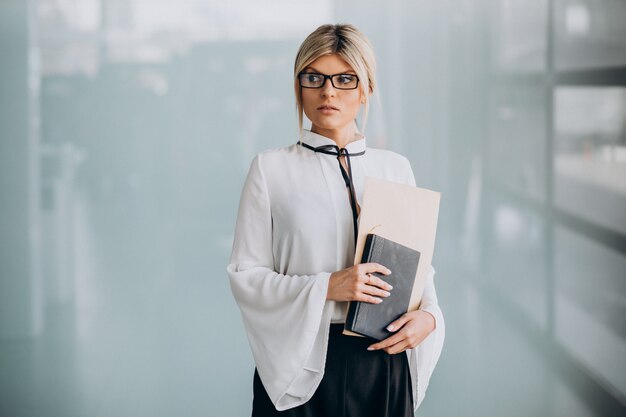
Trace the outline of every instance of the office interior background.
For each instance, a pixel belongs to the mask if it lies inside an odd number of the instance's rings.
[[[251,411],[253,362],[226,274],[240,192],[249,165],[256,152],[297,142],[297,123],[292,86],[293,61],[299,44],[318,24],[352,22],[372,40],[378,59],[380,87],[373,100],[366,130],[368,145],[394,150],[409,157],[419,185],[443,192],[434,262],[439,299],[447,321],[447,341],[418,416],[626,416],[626,0],[478,0],[362,1],[238,0],[1,0],[0,21],[0,415],[9,417],[134,416],[247,416]]]

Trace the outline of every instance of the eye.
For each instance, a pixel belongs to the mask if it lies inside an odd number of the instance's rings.
[[[311,83],[317,83],[321,81],[322,80],[322,76],[318,74],[316,74],[310,73],[312,74],[306,74],[306,81],[310,82]]]
[[[356,80],[356,76],[354,75],[346,74],[342,74],[337,77],[339,79],[339,83],[342,84],[350,84],[352,83]]]

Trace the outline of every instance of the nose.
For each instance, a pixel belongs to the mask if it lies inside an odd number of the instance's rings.
[[[320,89],[323,96],[334,96],[336,92],[336,91],[331,81],[331,79],[327,78],[324,83]]]

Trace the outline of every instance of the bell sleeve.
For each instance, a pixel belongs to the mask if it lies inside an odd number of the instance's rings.
[[[408,349],[407,352],[413,384],[414,409],[417,410],[424,398],[429,384],[430,378],[441,354],[445,337],[445,323],[442,312],[439,306],[434,283],[435,269],[431,266],[429,275],[427,279],[421,302],[419,309],[430,313],[435,319],[435,328],[432,333],[425,338],[420,345],[412,349]],[[407,170],[407,183],[416,187],[416,182],[412,169],[408,160],[406,160]]]
[[[231,289],[241,313],[245,329],[260,379],[276,409],[280,411],[302,404],[309,400],[322,379],[323,374],[331,315],[331,309],[326,300],[330,272],[321,272],[311,275],[288,275],[277,272],[274,260],[272,240],[272,202],[264,174],[261,153],[254,158],[245,181],[240,201],[230,262],[227,268]]]

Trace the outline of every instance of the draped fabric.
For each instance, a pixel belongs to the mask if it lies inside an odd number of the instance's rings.
[[[344,321],[348,303],[326,300],[330,273],[353,265],[354,247],[353,212],[340,167],[335,157],[295,144],[262,152],[253,159],[242,191],[231,257],[227,269],[233,294],[239,307],[260,380],[277,410],[290,409],[306,402],[313,396],[324,375],[330,324]],[[344,148],[351,154],[366,153],[351,160],[351,184],[357,204],[362,200],[365,176],[414,185],[415,181],[408,159],[391,151],[367,148],[365,138],[359,135]],[[416,409],[423,398],[432,372],[441,352],[445,331],[443,318],[438,304],[431,270],[420,308],[435,316],[436,330],[419,346],[406,352],[410,370],[413,395]],[[332,139],[304,130],[301,142],[316,147],[336,144]]]

